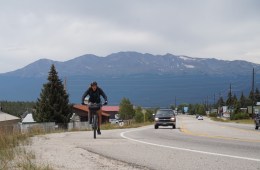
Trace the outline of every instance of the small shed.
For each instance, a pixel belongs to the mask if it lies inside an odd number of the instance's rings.
[[[0,112],[0,130],[11,131],[13,131],[14,127],[22,120],[20,118],[9,114],[5,113],[1,111]]]

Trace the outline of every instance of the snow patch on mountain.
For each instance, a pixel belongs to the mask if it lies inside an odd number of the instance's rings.
[[[197,59],[185,56],[179,56],[180,59],[185,60],[195,60]]]
[[[195,66],[193,65],[184,64],[185,67],[188,68],[195,68]]]

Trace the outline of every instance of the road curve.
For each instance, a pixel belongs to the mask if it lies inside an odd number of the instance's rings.
[[[152,125],[135,129],[123,129],[102,131],[102,135],[95,140],[92,137],[92,132],[74,132],[59,134],[53,134],[35,137],[31,148],[42,158],[49,157],[52,161],[47,161],[57,169],[96,169],[100,169],[100,166],[93,166],[89,168],[91,160],[89,157],[91,154],[98,155],[95,160],[101,159],[109,163],[116,161],[118,162],[107,166],[105,162],[102,166],[106,169],[122,169],[123,166],[126,169],[187,169],[251,169],[260,169],[260,132],[253,130],[253,125],[251,130],[248,126],[227,124],[213,122],[207,119],[200,121],[190,116],[178,116],[177,121],[177,129],[165,128],[154,129]],[[49,146],[56,146],[56,150],[47,149],[47,152],[42,152],[45,148],[42,144]],[[57,147],[66,148],[62,155]],[[82,166],[77,168],[72,165],[78,165],[80,162]],[[60,164],[55,161],[56,157],[59,157]],[[42,151],[37,148],[41,143]],[[84,159],[88,161],[84,164]],[[69,155],[67,159],[66,155]],[[82,160],[81,157],[85,158]]]

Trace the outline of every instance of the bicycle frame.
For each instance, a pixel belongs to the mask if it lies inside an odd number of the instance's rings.
[[[98,126],[98,120],[99,122],[97,111],[101,108],[101,104],[92,104],[92,103],[87,106],[89,106],[89,110],[91,115],[92,123],[92,127],[94,134],[94,139],[96,139],[96,135]]]

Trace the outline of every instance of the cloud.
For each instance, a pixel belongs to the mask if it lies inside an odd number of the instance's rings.
[[[55,60],[64,61],[85,54],[90,53],[103,56],[120,51],[136,51],[144,53],[163,54],[168,53],[186,55],[193,57],[204,57],[235,60],[236,59],[243,59],[260,63],[259,59],[260,29],[260,2],[256,0],[245,1],[243,0],[206,0],[190,1],[166,0],[162,2],[155,0],[144,0],[122,1],[118,0],[102,1],[79,0],[75,1],[67,0],[48,0],[42,1],[26,0],[22,1],[16,0],[0,1],[0,55],[1,61],[0,72],[10,71],[21,67],[41,58],[49,58]]]

